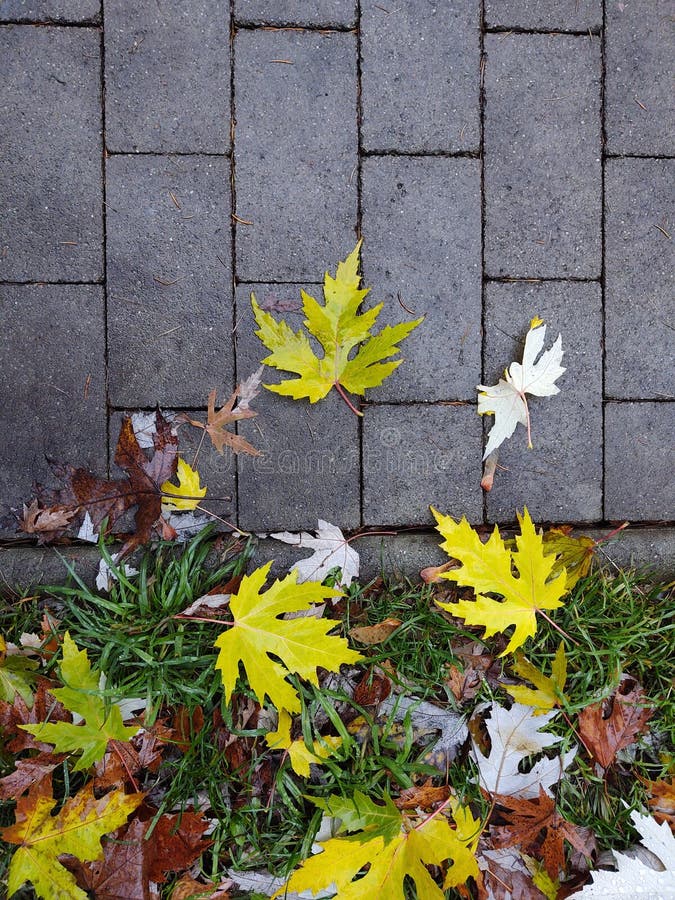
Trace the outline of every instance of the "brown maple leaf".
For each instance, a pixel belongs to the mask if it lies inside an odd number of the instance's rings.
[[[68,861],[67,866],[76,877],[80,886],[89,891],[99,900],[146,900],[151,896],[150,883],[164,883],[171,872],[181,872],[188,868],[213,842],[202,838],[210,823],[200,815],[190,811],[180,814],[161,816],[150,836],[146,837],[152,823],[152,816],[146,821],[137,817],[117,831],[113,839],[105,842],[103,858],[92,862]]]
[[[579,732],[585,746],[599,764],[605,769],[612,764],[618,751],[635,742],[638,735],[646,731],[646,724],[654,711],[647,706],[644,690],[636,680],[627,675],[623,675],[618,687],[610,697],[599,703],[591,704],[579,713]]]
[[[161,518],[162,484],[173,477],[176,473],[178,440],[170,424],[158,409],[155,415],[156,431],[153,437],[154,451],[149,458],[139,445],[129,416],[123,419],[114,459],[116,464],[125,471],[126,477],[118,479],[102,479],[85,468],[50,461],[51,469],[64,483],[64,488],[51,492],[37,485],[38,498],[51,510],[62,509],[70,511],[81,521],[87,512],[96,531],[106,518],[109,528],[129,509],[135,506],[135,531],[122,547],[118,560],[136,547],[149,541],[155,526],[164,522]]]
[[[365,673],[355,687],[353,698],[356,703],[361,706],[368,706],[377,705],[388,697],[391,691],[391,681],[384,673],[373,668]]]
[[[0,799],[4,800],[11,799],[16,799],[48,775],[66,758],[67,754],[57,754],[44,752],[35,757],[16,759],[16,767],[14,771],[0,779]]]
[[[238,421],[255,417],[258,413],[250,408],[249,404],[258,395],[262,375],[263,367],[240,384],[220,410],[216,410],[216,402],[217,392],[215,387],[208,396],[207,419],[207,424],[186,417],[185,421],[194,426],[205,430],[219,454],[223,454],[226,445],[235,453],[243,452],[255,456],[262,454],[239,434],[226,430],[226,427]]]
[[[17,727],[24,724],[37,724],[45,722],[72,721],[72,716],[50,692],[51,684],[47,679],[41,678],[37,681],[32,707],[29,707],[17,692],[12,703],[0,700],[0,724],[6,737],[13,737],[5,746],[11,753],[17,753],[27,749],[36,749],[41,752],[48,752],[54,749],[52,745],[39,742],[29,733]]]
[[[563,818],[557,810],[555,799],[551,797],[540,787],[539,797],[532,800],[510,796],[494,795],[493,799],[505,810],[503,817],[508,824],[490,828],[494,846],[504,848],[517,846],[531,855],[542,859],[547,872],[551,878],[557,881],[565,870],[565,840],[590,860],[597,850],[594,837],[590,829],[577,826]]]

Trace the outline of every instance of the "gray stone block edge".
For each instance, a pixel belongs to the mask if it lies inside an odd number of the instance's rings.
[[[19,593],[39,584],[63,584],[68,579],[64,560],[73,565],[79,576],[89,585],[93,584],[100,558],[94,546],[71,546],[58,549],[41,547],[0,547],[0,595],[11,599]],[[392,579],[408,578],[417,582],[422,568],[443,563],[447,558],[439,546],[440,538],[436,532],[423,531],[389,537],[365,536],[354,543],[361,560],[361,581],[366,582],[382,574]],[[628,529],[615,539],[603,545],[601,560],[606,572],[610,573],[617,568],[635,568],[655,579],[667,580],[675,577],[675,527],[649,526]],[[265,538],[259,544],[248,570],[273,559],[272,575],[278,577],[284,574],[294,562],[304,555],[281,543]],[[595,539],[603,538],[609,529],[579,529]]]

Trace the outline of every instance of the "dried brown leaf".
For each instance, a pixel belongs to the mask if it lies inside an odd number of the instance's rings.
[[[423,784],[402,790],[398,798],[394,800],[395,805],[400,809],[414,809],[418,807],[425,809],[431,809],[437,804],[443,803],[449,798],[451,791],[449,785],[433,786],[431,776]]]
[[[612,764],[618,751],[634,743],[639,735],[647,730],[645,726],[654,711],[648,707],[643,688],[630,676],[624,675],[614,694],[600,703],[592,704],[579,713],[579,732],[585,746],[592,754],[594,759],[605,769]]]
[[[380,644],[393,634],[401,624],[401,620],[394,618],[388,618],[380,622],[370,626],[359,626],[352,628],[349,632],[349,636],[353,639],[361,643],[368,645]]]

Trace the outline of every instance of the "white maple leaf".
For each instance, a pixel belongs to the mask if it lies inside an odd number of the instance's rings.
[[[519,764],[525,759],[559,743],[562,738],[540,731],[558,715],[556,711],[535,717],[533,708],[515,702],[509,710],[494,703],[490,709],[490,716],[485,722],[491,741],[491,753],[486,757],[473,740],[473,755],[479,769],[481,783],[489,792],[532,799],[538,797],[540,785],[552,797],[551,786],[558,782],[576,754],[576,748],[571,749],[562,757],[548,758],[543,756],[528,773],[519,772]]]
[[[309,581],[323,582],[332,568],[339,567],[342,572],[337,585],[347,587],[359,573],[359,555],[350,546],[339,528],[319,518],[316,538],[306,532],[297,534],[286,531],[281,533],[273,533],[270,537],[301,548],[314,549],[313,555],[300,561],[292,567],[298,571],[298,583]]]
[[[643,897],[652,900],[664,900],[675,897],[675,840],[666,821],[659,826],[651,816],[645,816],[633,811],[631,817],[642,838],[642,844],[658,858],[653,863],[661,862],[661,871],[624,853],[614,852],[618,871],[597,870],[592,873],[593,883],[587,885],[575,896],[604,898]]]
[[[560,333],[552,346],[537,359],[542,350],[547,327],[536,316],[531,322],[525,342],[522,363],[512,362],[496,386],[478,385],[478,405],[477,410],[480,415],[495,415],[495,421],[490,431],[483,461],[508,438],[512,435],[519,422],[527,427],[528,447],[532,448],[529,410],[526,395],[549,396],[559,393],[559,388],[553,383],[567,370],[560,365],[563,354]]]

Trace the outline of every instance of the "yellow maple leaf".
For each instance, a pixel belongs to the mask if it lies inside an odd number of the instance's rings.
[[[200,479],[198,471],[191,468],[180,456],[177,461],[177,475],[179,482],[179,487],[169,481],[165,481],[160,488],[163,495],[170,495],[162,497],[162,504],[168,507],[183,511],[196,509],[199,503],[198,498],[204,497],[208,491],[206,487],[200,488]]]
[[[8,895],[12,895],[26,883],[32,884],[38,896],[47,900],[86,900],[88,894],[77,886],[75,878],[59,861],[60,856],[70,854],[82,861],[91,861],[103,857],[103,849],[100,842],[102,836],[115,830],[125,823],[130,813],[139,806],[145,795],[140,793],[126,795],[123,791],[113,790],[96,800],[91,781],[73,797],[68,799],[55,817],[50,814],[58,802],[52,796],[52,783],[50,775],[31,787],[29,793],[18,799],[15,814],[15,824],[0,830],[0,835],[5,842],[19,845],[11,859],[8,875]]]
[[[443,573],[441,577],[473,588],[477,599],[448,603],[436,602],[453,615],[464,619],[467,625],[484,626],[486,637],[515,626],[509,642],[502,656],[515,650],[537,632],[536,613],[557,608],[563,605],[560,598],[567,592],[565,568],[555,577],[550,577],[557,557],[544,554],[542,536],[536,531],[526,507],[519,519],[521,533],[515,537],[516,549],[511,552],[505,545],[496,525],[487,543],[482,543],[479,536],[464,517],[458,522],[431,509],[437,521],[437,529],[446,540],[440,545],[449,555],[461,563],[460,567]],[[502,600],[493,599],[485,594],[497,594]]]
[[[512,667],[515,673],[535,685],[535,689],[522,686],[506,686],[506,689],[517,702],[534,708],[533,715],[536,716],[544,714],[560,704],[560,701],[566,699],[563,692],[567,674],[567,661],[562,640],[551,665],[551,677],[546,676],[521,654],[516,654],[516,660]]]
[[[426,818],[409,828],[404,828],[404,817],[401,817],[401,827],[396,835],[390,839],[379,831],[364,831],[343,837],[332,838],[321,845],[324,851],[305,860],[283,888],[273,896],[280,896],[285,891],[301,892],[307,890],[315,893],[332,885],[340,900],[363,900],[367,898],[386,898],[390,900],[405,900],[404,881],[406,874],[414,881],[420,900],[442,900],[444,893],[430,875],[426,865],[439,866],[456,852],[458,841],[452,828],[443,816]],[[368,873],[354,883],[353,879],[368,864]]]
[[[592,563],[597,542],[584,534],[577,537],[572,536],[570,527],[560,527],[558,528],[550,528],[544,535],[544,546],[547,553],[553,553],[557,558],[556,569],[564,568],[566,572],[566,587],[570,591],[581,578],[589,573]]]
[[[295,333],[284,320],[278,321],[259,306],[253,293],[251,299],[258,328],[256,335],[271,352],[263,361],[266,365],[297,374],[298,378],[287,379],[278,384],[264,386],[270,390],[297,399],[307,397],[312,404],[324,398],[334,386],[353,411],[359,414],[348,399],[344,390],[363,396],[366,389],[378,386],[400,365],[402,359],[390,360],[400,351],[397,346],[423,319],[386,326],[375,336],[370,333],[383,307],[382,303],[362,313],[356,313],[369,289],[359,289],[361,279],[358,273],[361,240],[345,261],[338,264],[335,279],[325,272],[324,287],[325,305],[321,305],[305,291],[301,291],[305,328],[323,347],[323,357],[317,357],[306,333],[301,330]],[[363,345],[350,359],[350,354],[359,344]]]
[[[239,662],[243,665],[251,688],[262,705],[266,694],[277,708],[299,713],[301,707],[299,695],[285,678],[290,673],[296,673],[313,684],[318,684],[317,667],[337,672],[343,663],[352,664],[363,658],[360,654],[349,649],[345,639],[327,634],[336,625],[335,621],[310,617],[280,619],[281,614],[309,609],[315,603],[321,603],[330,598],[342,596],[341,592],[313,581],[297,584],[297,571],[293,571],[282,580],[275,581],[267,591],[261,592],[271,566],[271,561],[242,579],[238,593],[231,597],[229,609],[233,619],[233,626],[218,637],[214,644],[220,650],[215,667],[221,670],[226,700],[229,701],[239,675]],[[269,654],[274,654],[282,663],[272,659]]]
[[[342,738],[334,736],[324,736],[315,742],[313,751],[309,749],[302,739],[290,740],[291,716],[287,710],[281,709],[279,713],[277,731],[268,732],[265,736],[265,740],[270,750],[287,750],[293,770],[301,777],[310,778],[310,763],[320,764],[327,758],[332,755],[332,751],[342,745]]]

